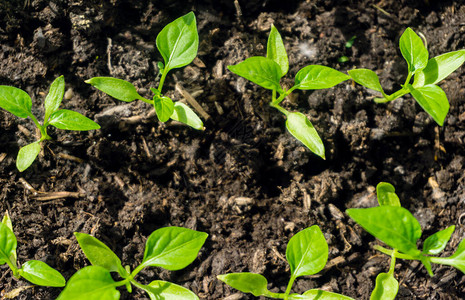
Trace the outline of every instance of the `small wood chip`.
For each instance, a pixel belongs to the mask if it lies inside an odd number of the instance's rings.
[[[64,153],[58,153],[57,157],[60,158],[67,160],[73,161],[79,163],[83,163],[84,161],[83,159]]]

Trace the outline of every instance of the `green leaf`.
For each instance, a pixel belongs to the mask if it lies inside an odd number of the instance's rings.
[[[44,102],[45,112],[44,122],[47,122],[50,116],[56,111],[57,111],[62,101],[64,95],[65,89],[65,81],[63,76],[60,76],[53,81],[50,87],[49,92],[46,97]]]
[[[111,77],[95,77],[85,81],[86,83],[90,84],[94,87],[103,92],[119,100],[127,102],[131,102],[137,99],[144,98],[138,94],[136,89],[134,85],[124,80]]]
[[[376,190],[377,194],[378,202],[380,206],[395,206],[399,207],[401,206],[400,201],[396,193],[395,194],[395,190],[394,186],[389,183],[385,182],[381,182],[377,185]]]
[[[306,90],[323,89],[330,88],[346,80],[350,79],[350,77],[343,73],[329,67],[318,65],[309,65],[300,70],[296,75],[295,80],[295,86],[297,89]]]
[[[6,225],[4,223],[0,223],[0,264],[4,264],[8,261],[10,261],[16,266],[16,261],[11,261],[11,259],[9,258],[16,258],[16,253],[17,241],[15,235],[11,229]]]
[[[77,112],[69,110],[63,109],[55,112],[50,116],[49,124],[59,129],[67,130],[82,131],[100,129],[99,125],[90,119]]]
[[[422,40],[411,28],[407,28],[402,35],[399,42],[400,52],[401,50],[402,55],[408,64],[408,71],[414,74],[423,69],[427,66],[428,60],[428,51],[424,45]]]
[[[465,274],[465,240],[462,240],[459,244],[456,251],[455,252],[452,256],[448,257],[430,257],[431,261],[434,263],[449,265],[454,267],[461,271],[461,272]]]
[[[174,109],[174,104],[172,100],[168,97],[162,96],[164,97],[156,96],[153,98],[154,102],[154,107],[159,121],[164,122],[168,121],[173,113]]]
[[[371,70],[367,69],[354,69],[347,72],[349,73],[349,74],[355,82],[365,87],[379,92],[384,93],[383,89],[380,83],[379,78],[377,74]]]
[[[439,86],[430,84],[416,89],[410,86],[410,92],[420,106],[435,120],[438,125],[443,126],[446,117],[450,106],[447,97],[445,93]]]
[[[31,260],[23,264],[20,270],[20,273],[22,277],[34,284],[42,286],[59,287],[65,286],[66,282],[65,278],[57,271],[44,262],[36,260]]]
[[[434,275],[433,271],[432,270],[431,261],[431,257],[427,256],[421,256],[420,260],[424,266],[430,276],[433,277]]]
[[[421,228],[419,223],[411,213],[405,208],[393,206],[380,206],[378,207],[359,209],[349,209],[346,211],[349,216],[371,234],[386,244],[393,248],[397,249],[402,252],[413,256],[417,256],[421,253],[417,248],[416,244],[421,235]]]
[[[14,232],[13,229],[12,222],[10,217],[8,211],[6,211],[4,216],[2,220],[2,223],[6,225],[12,232]]]
[[[183,103],[179,102],[175,102],[174,105],[174,109],[173,113],[170,118],[177,121],[181,122],[195,129],[200,130],[204,130],[204,125],[202,121],[193,110]]]
[[[148,285],[142,287],[149,295],[151,300],[162,300],[160,299],[169,300],[174,300],[178,299],[187,300],[199,300],[198,296],[190,290],[178,285],[168,282],[159,280],[155,280]]]
[[[465,61],[465,50],[459,50],[457,51],[449,52],[435,57],[430,59],[425,69],[415,75],[414,87],[419,87],[425,85],[432,84],[436,84],[441,81],[461,66]]]
[[[110,272],[120,272],[123,268],[121,264],[121,260],[117,256],[109,247],[96,238],[90,235],[83,233],[75,232],[74,234],[82,250],[92,265],[99,266],[103,267]]]
[[[19,150],[16,162],[17,169],[21,172],[22,172],[28,168],[34,161],[39,153],[41,149],[40,144],[39,142],[34,142],[23,147]]]
[[[197,54],[199,39],[197,31],[196,20],[194,13],[191,12],[166,25],[158,35],[156,39],[156,45],[164,60],[165,64],[164,72],[167,72],[172,69],[182,67],[193,61]]]
[[[291,238],[287,246],[286,253],[286,257],[290,266],[291,272],[291,276],[295,278],[297,277],[316,274],[323,269],[326,264],[328,257],[328,246],[324,236],[318,226],[314,225],[299,232]]]
[[[379,273],[376,279],[376,284],[374,289],[370,297],[370,300],[394,300],[398,292],[399,286],[398,281],[394,278],[393,274],[385,273]]]
[[[423,253],[425,254],[432,255],[436,255],[442,252],[446,246],[451,237],[451,236],[455,230],[455,226],[453,225],[443,230],[437,232],[428,237],[424,242],[423,247]]]
[[[112,278],[110,273],[105,269],[99,266],[88,266],[76,272],[69,280],[65,288],[58,297],[57,300],[117,300],[120,298],[120,293],[116,288],[116,283]]]
[[[280,34],[274,25],[271,25],[271,30],[268,38],[267,45],[267,58],[268,58],[276,62],[280,66],[281,72],[281,77],[285,75],[288,71],[289,67],[287,52],[286,51]]]
[[[291,294],[289,298],[291,300],[354,300],[353,298],[336,293],[316,289],[312,289],[305,292],[301,295],[295,294]]]
[[[228,273],[230,274],[218,275],[217,278],[225,283],[230,286],[242,292],[246,293],[250,293],[257,297],[262,295],[266,295],[270,293],[267,288],[267,283],[268,285],[267,279],[263,276],[259,274],[251,273]]]
[[[166,227],[154,231],[149,237],[146,243],[142,265],[147,266],[158,266],[172,271],[184,268],[191,263],[196,258],[199,251],[208,236],[208,234],[181,227]]]
[[[238,64],[228,66],[228,69],[232,72],[251,81],[260,86],[271,90],[282,91],[280,84],[280,79],[282,75],[281,67],[274,61],[269,58],[258,56],[254,57],[251,57]]]
[[[32,101],[30,97],[27,93],[20,89],[13,87],[9,86],[5,86],[1,85],[0,88],[0,107],[17,116],[23,118],[27,118],[31,113]]]
[[[287,115],[286,126],[288,130],[294,137],[300,141],[311,151],[325,160],[325,152],[324,145],[316,130],[306,116],[299,112],[292,112]]]

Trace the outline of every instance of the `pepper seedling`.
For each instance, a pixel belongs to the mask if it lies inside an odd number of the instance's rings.
[[[191,291],[181,286],[166,281],[156,280],[146,285],[137,282],[134,277],[145,268],[151,266],[156,266],[172,271],[183,269],[194,261],[208,234],[181,227],[166,227],[154,231],[149,237],[146,243],[142,263],[131,272],[130,266],[123,267],[121,261],[109,247],[96,238],[84,233],[75,233],[79,245],[92,265],[77,271],[69,280],[67,285],[57,299],[62,300],[83,299],[83,295],[91,299],[111,300],[120,298],[120,292],[116,288],[124,285],[131,294],[133,285],[147,292],[151,300],[163,299],[168,300],[173,299],[198,300],[199,298]],[[116,282],[112,277],[111,272],[117,272],[122,279]]]
[[[386,94],[383,89],[376,73],[368,69],[356,69],[348,71],[353,80],[364,87],[380,92],[384,98],[374,98],[375,103],[384,103],[389,102],[410,93],[417,102],[434,120],[438,125],[443,126],[446,117],[450,107],[449,102],[445,93],[437,84],[448,76],[458,68],[465,62],[465,49],[446,53],[435,57],[428,60],[429,54],[427,48],[420,37],[410,28],[407,28],[402,35],[399,42],[400,51],[408,65],[408,73],[405,82],[399,90],[390,95]],[[414,78],[413,83],[411,83],[413,76]]]
[[[0,265],[7,264],[13,273],[13,276],[18,279],[23,278],[34,284],[41,286],[60,287],[65,286],[66,281],[62,275],[57,271],[44,262],[36,260],[30,260],[26,262],[20,267],[17,266],[17,255],[16,251],[17,247],[17,240],[13,231],[12,222],[9,216],[8,212],[6,212],[0,224]]]
[[[64,109],[58,109],[61,103],[64,95],[65,85],[64,77],[60,76],[54,80],[45,99],[44,105],[45,111],[44,120],[42,125],[32,113],[31,109],[32,105],[31,97],[24,91],[18,88],[4,85],[0,86],[0,107],[20,118],[25,118],[30,117],[40,132],[40,136],[39,140],[20,148],[19,152],[17,156],[16,165],[19,171],[24,171],[32,164],[41,150],[42,141],[51,139],[47,132],[47,128],[50,124],[58,129],[80,131],[87,131],[101,128],[98,124],[77,112]]]
[[[433,276],[431,263],[453,266],[465,274],[465,239],[460,242],[454,254],[449,257],[438,257],[432,255],[438,255],[443,251],[451,237],[455,229],[454,225],[433,234],[424,241],[422,250],[417,249],[417,242],[421,236],[422,232],[419,222],[407,209],[401,207],[399,199],[395,192],[394,187],[388,183],[382,182],[377,185],[377,195],[379,206],[370,208],[350,209],[346,211],[350,217],[367,231],[381,241],[394,249],[388,249],[376,244],[375,249],[391,257],[391,263],[388,273],[381,273],[377,276],[375,288],[371,295],[371,300],[387,300],[394,299],[398,291],[399,286],[398,282],[394,277],[395,262],[397,258],[408,260],[419,260],[425,267],[429,275]]]
[[[315,274],[321,271],[326,264],[328,257],[328,245],[323,234],[318,226],[314,225],[299,232],[292,237],[287,245],[286,254],[286,258],[290,266],[291,276],[286,289],[285,293],[276,293],[269,291],[267,287],[268,283],[266,278],[260,274],[244,272],[245,273],[231,273],[217,276],[217,278],[232,287],[245,293],[250,293],[257,297],[262,296],[279,299],[310,300],[316,299],[349,300],[354,299],[339,294],[317,289],[312,289],[307,291],[302,294],[290,294],[294,282],[296,278]]]
[[[267,44],[267,57],[257,56],[251,57],[238,64],[227,66],[230,71],[260,86],[272,91],[272,95],[270,105],[277,109],[287,117],[286,124],[287,129],[294,137],[300,141],[311,151],[324,159],[325,155],[324,145],[321,139],[313,125],[305,115],[299,112],[290,112],[279,104],[296,89],[305,90],[313,90],[330,88],[350,78],[348,75],[328,67],[319,65],[310,65],[303,68],[295,75],[295,84],[287,90],[280,84],[280,80],[287,73],[289,68],[288,57],[280,34],[276,28],[272,25]]]
[[[157,116],[160,122],[165,122],[171,119],[181,122],[195,129],[200,130],[204,129],[203,123],[194,111],[182,102],[173,102],[169,97],[162,95],[162,89],[168,72],[173,69],[183,67],[189,64],[193,61],[197,54],[199,39],[197,31],[196,20],[194,13],[190,12],[165,26],[156,38],[156,45],[164,60],[164,64],[161,62],[157,63],[160,70],[161,77],[157,88],[150,88],[154,95],[152,100],[145,98],[139,94],[133,84],[124,80],[111,77],[95,77],[84,81],[101,91],[121,101],[127,102],[131,102],[135,100],[140,100],[149,104],[153,105]]]

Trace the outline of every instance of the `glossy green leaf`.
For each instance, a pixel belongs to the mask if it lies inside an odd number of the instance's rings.
[[[462,240],[459,244],[455,252],[452,256],[448,257],[430,257],[432,263],[443,264],[452,266],[456,268],[465,274],[465,240]]]
[[[31,113],[32,101],[30,97],[27,93],[20,89],[13,87],[9,86],[5,86],[1,85],[0,88],[0,107],[17,116],[23,118],[27,118]]]
[[[194,13],[191,12],[166,25],[158,35],[156,39],[156,45],[164,60],[165,64],[164,72],[168,72],[170,69],[182,67],[193,61],[197,54],[199,39],[197,31],[196,20]]]
[[[154,107],[159,121],[164,122],[168,121],[173,113],[174,109],[174,104],[172,100],[168,97],[163,96],[163,97],[156,96],[153,100],[154,100]]]
[[[39,153],[41,149],[40,144],[39,142],[34,142],[23,147],[19,150],[16,162],[17,169],[21,172],[22,172],[28,168],[34,161]]]
[[[208,234],[181,227],[166,227],[154,231],[149,237],[146,243],[142,265],[147,266],[155,266],[162,267],[168,270],[178,270],[184,268],[191,263],[196,258],[199,251],[208,236]]]
[[[92,264],[96,266],[100,266],[106,269],[110,272],[118,272],[123,269],[121,261],[113,251],[106,245],[96,238],[90,235],[83,233],[75,232],[74,234],[82,250],[88,259]]]
[[[4,223],[0,223],[0,264],[4,264],[9,260],[15,265],[16,265],[16,260],[12,261],[11,260],[11,258],[16,258],[16,253],[17,241],[15,235],[11,229],[6,225]]]
[[[314,225],[299,232],[291,238],[287,246],[286,253],[286,257],[290,266],[291,272],[291,276],[296,277],[316,274],[323,269],[326,264],[328,257],[328,246],[325,238],[318,226]]]
[[[428,51],[424,45],[422,40],[411,28],[407,28],[402,35],[399,42],[399,45],[402,55],[408,64],[408,71],[414,74],[423,69],[427,66],[428,60]]]
[[[57,271],[44,262],[36,260],[31,260],[23,264],[20,270],[20,273],[22,277],[34,284],[42,286],[59,287],[65,286],[66,282],[65,278]]]
[[[453,225],[443,230],[437,232],[428,237],[424,242],[423,247],[423,253],[430,255],[436,255],[442,252],[451,238],[451,236],[455,230],[455,226]]]
[[[281,91],[280,78],[282,77],[281,68],[277,63],[269,58],[258,56],[254,57],[251,57],[240,63],[235,65],[228,66],[228,69],[232,72],[251,81],[260,86],[272,90]]]
[[[294,137],[300,141],[311,151],[325,160],[325,152],[324,145],[313,125],[306,116],[299,112],[292,112],[287,115],[286,126],[288,130]]]
[[[119,100],[127,102],[131,102],[137,99],[143,98],[138,93],[134,85],[124,80],[111,77],[95,77],[85,81],[86,83],[90,84],[94,87],[103,92]]]
[[[446,117],[450,106],[447,97],[445,93],[439,86],[430,84],[432,85],[427,85],[417,88],[418,89],[411,88],[410,92],[420,106],[435,120],[438,125],[443,126]]]
[[[45,110],[45,118],[44,116],[45,123],[53,113],[58,110],[59,107],[62,101],[65,91],[65,81],[63,76],[60,76],[54,80],[50,87],[49,92],[46,97],[45,100],[44,104]]]
[[[97,123],[77,112],[69,110],[63,109],[57,111],[50,116],[49,124],[59,129],[67,130],[82,131],[93,130],[101,128]]]
[[[385,273],[379,273],[376,279],[376,284],[374,289],[370,297],[370,300],[394,300],[398,292],[399,286],[398,281],[394,278],[393,274]]]
[[[354,81],[359,84],[365,87],[379,92],[384,93],[383,89],[380,83],[378,75],[373,71],[368,69],[354,69],[347,72],[349,73],[349,74]]]
[[[377,185],[376,189],[378,202],[380,206],[395,206],[399,207],[401,206],[400,201],[396,193],[395,194],[395,190],[394,186],[389,183],[385,182],[381,182]]]
[[[361,209],[349,209],[346,211],[349,216],[371,234],[386,244],[404,253],[409,254],[415,257],[420,254],[416,244],[421,235],[421,228],[419,223],[411,213],[405,208],[393,206],[381,206],[377,207]]]
[[[353,298],[336,293],[326,291],[317,289],[312,289],[305,292],[301,295],[297,294],[291,294],[289,298],[291,300],[354,300]]]
[[[69,280],[66,286],[57,299],[58,300],[118,300],[120,297],[120,292],[115,288],[116,283],[112,278],[110,272],[104,268],[99,266],[88,266],[76,272]]]
[[[193,110],[183,103],[179,102],[175,102],[174,104],[174,108],[173,113],[170,118],[177,121],[181,122],[195,129],[200,130],[204,130],[204,125],[202,121]]]
[[[218,275],[217,278],[225,283],[230,286],[242,292],[246,293],[250,293],[257,297],[262,295],[266,295],[270,293],[267,288],[267,283],[268,285],[267,279],[263,276],[259,274],[253,273],[229,273],[231,274]]]
[[[343,73],[329,67],[318,65],[309,65],[300,70],[296,75],[295,80],[295,88],[303,90],[308,90],[323,89],[330,88],[346,80],[350,79],[350,77]]]
[[[419,87],[425,85],[432,84],[436,84],[440,82],[457,69],[465,62],[465,50],[459,50],[457,51],[449,52],[435,57],[429,60],[427,65],[425,69],[424,69],[415,76],[414,87]]]
[[[281,77],[285,75],[288,71],[289,67],[287,52],[286,51],[280,34],[274,25],[271,25],[271,30],[268,38],[267,45],[267,58],[268,58],[276,62],[280,66],[281,72]]]
[[[10,217],[8,211],[6,211],[4,216],[2,220],[2,223],[6,225],[12,232],[14,232],[13,229],[12,222]]]
[[[142,288],[148,293],[151,300],[178,300],[176,299],[185,300],[199,300],[198,296],[190,290],[183,287],[166,281],[157,280],[152,282],[148,285]]]

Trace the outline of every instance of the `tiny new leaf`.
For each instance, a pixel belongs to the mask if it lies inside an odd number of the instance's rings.
[[[378,75],[373,71],[368,69],[354,69],[347,72],[349,73],[349,74],[354,81],[361,85],[365,87],[379,92],[384,93],[383,89],[381,86]]]
[[[131,102],[137,99],[143,98],[138,93],[134,85],[124,80],[111,77],[95,77],[85,81],[86,83],[90,84],[94,87],[103,92],[119,100],[127,102]]]
[[[282,73],[281,68],[276,62],[269,58],[258,56],[254,56],[256,57],[251,57],[238,64],[228,66],[228,69],[232,72],[242,77],[255,83],[260,86],[271,90],[282,91],[280,84],[280,78],[282,77]]]
[[[389,246],[414,257],[418,256],[420,252],[417,248],[416,244],[421,235],[421,228],[419,223],[413,215],[406,209],[402,207],[390,206],[381,206],[362,209],[348,209],[346,212],[351,218],[371,234]]]
[[[393,274],[387,273],[379,273],[376,279],[376,284],[374,289],[370,297],[370,300],[394,300],[398,292],[399,286],[398,281],[394,278]]]
[[[454,267],[458,269],[463,273],[465,274],[465,239],[459,243],[459,244],[455,252],[452,256],[448,257],[431,257],[431,261],[435,263],[437,263],[449,265]]]
[[[59,129],[67,130],[82,131],[86,131],[91,130],[100,129],[99,125],[93,121],[79,113],[71,110],[62,109],[53,113],[50,117],[49,124]]]
[[[289,67],[288,57],[280,34],[274,25],[272,25],[271,28],[267,43],[267,57],[274,61],[280,66],[281,70],[281,77],[285,75],[288,71]]]
[[[20,270],[20,275],[30,282],[40,286],[61,287],[65,286],[66,282],[65,278],[57,271],[44,262],[36,260],[30,260],[23,264]]]
[[[163,58],[165,63],[164,72],[168,72],[170,69],[182,67],[193,61],[197,54],[199,39],[197,31],[196,20],[194,13],[191,12],[183,16],[166,25],[158,35],[156,39],[156,45]]]
[[[12,230],[6,225],[4,223],[0,223],[0,264],[4,264],[8,261],[10,261],[10,258],[14,258],[16,257],[16,253],[17,243],[16,237]],[[16,261],[13,262],[13,264],[16,265]]]
[[[209,234],[192,230],[187,228],[175,227],[166,227],[157,230],[152,233],[147,240],[142,263],[143,266],[158,266],[172,271],[181,269],[193,262]]]
[[[27,93],[20,89],[10,86],[0,86],[0,107],[4,109],[18,117],[27,118],[31,113],[32,101],[30,97]]]
[[[123,269],[121,261],[113,251],[106,245],[96,238],[90,235],[83,233],[75,232],[74,234],[82,250],[90,262],[95,266],[99,266],[104,268],[110,272],[118,272]]]
[[[170,299],[174,300],[178,299],[185,300],[197,300],[199,299],[197,295],[191,291],[179,285],[164,281],[158,280],[154,280],[149,285],[145,286],[140,286],[148,293],[151,300],[159,300],[163,299],[170,300]]]
[[[354,300],[353,298],[339,294],[322,290],[316,289],[312,289],[305,292],[299,297],[297,295],[289,297],[289,299],[310,300]]]
[[[443,230],[437,232],[428,237],[424,242],[423,247],[423,253],[425,254],[432,255],[436,255],[442,252],[446,246],[451,237],[451,236],[455,230],[455,226],[453,225]]]
[[[417,73],[426,67],[428,62],[428,51],[424,45],[422,40],[411,28],[407,28],[402,35],[399,42],[399,45],[402,55],[408,64],[408,71],[413,74]]]
[[[257,297],[262,295],[266,295],[270,293],[267,288],[267,283],[268,285],[267,279],[263,276],[259,274],[254,273],[250,273],[244,272],[246,273],[231,273],[223,275],[218,275],[217,278],[232,287],[236,289],[245,293],[251,293]]]
[[[465,61],[465,50],[457,50],[459,51],[448,52],[430,59],[425,69],[415,75],[414,87],[419,87],[424,85],[433,84],[437,84],[453,72],[462,65]]]
[[[174,103],[169,97],[163,96],[164,97],[156,96],[152,99],[154,100],[154,105],[155,111],[159,120],[159,121],[164,122],[168,121],[172,115],[174,110]]]
[[[446,117],[450,106],[447,97],[445,93],[440,87],[436,85],[431,84],[416,88],[409,86],[411,94],[422,108],[435,120],[438,125],[443,126]]]
[[[47,122],[50,116],[56,111],[57,111],[62,101],[64,95],[65,89],[65,81],[63,76],[59,76],[59,77],[55,79],[52,83],[50,87],[49,92],[46,97],[44,103],[45,113],[44,122]]]
[[[296,74],[295,81],[295,86],[297,89],[306,90],[323,89],[330,88],[346,80],[350,79],[350,77],[343,73],[329,67],[318,65],[310,65],[303,68]]]
[[[76,272],[69,280],[66,286],[57,299],[58,300],[80,300],[84,299],[89,300],[116,300],[120,299],[120,293],[116,288],[116,283],[112,278],[110,272],[104,268],[99,266],[88,266]]]
[[[291,238],[287,246],[286,253],[286,257],[290,265],[291,272],[291,276],[295,278],[301,276],[312,275],[317,273],[323,269],[326,264],[328,257],[328,246],[323,234],[318,226],[314,225],[299,232]]]
[[[378,202],[380,206],[395,206],[399,207],[401,206],[400,201],[396,193],[395,194],[395,190],[394,186],[389,183],[385,182],[381,182],[377,185],[376,189]]]
[[[174,104],[174,108],[173,113],[170,118],[176,121],[182,122],[183,123],[195,129],[200,130],[204,130],[204,126],[202,121],[193,110],[183,103],[179,102],[175,102]]]
[[[23,147],[19,150],[16,162],[17,169],[21,172],[22,172],[28,168],[34,161],[39,153],[41,149],[40,144],[40,142],[34,142]]]
[[[294,137],[300,141],[309,149],[314,153],[319,156],[325,159],[325,152],[324,145],[313,125],[306,116],[299,112],[292,112],[287,115],[286,126],[288,130]]]

